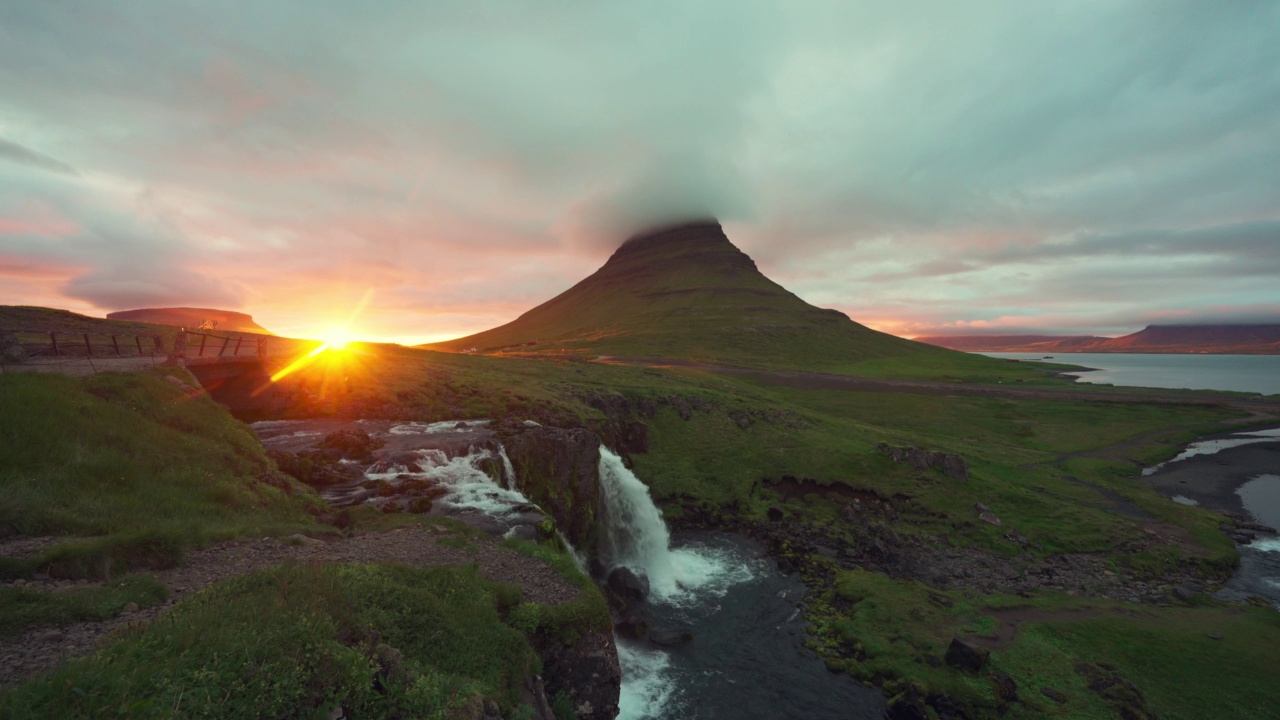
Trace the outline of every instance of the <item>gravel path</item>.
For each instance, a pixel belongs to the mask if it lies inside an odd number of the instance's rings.
[[[572,599],[580,592],[548,565],[500,546],[494,538],[473,536],[465,549],[442,544],[437,540],[450,534],[440,526],[404,528],[332,541],[313,540],[294,536],[296,545],[273,539],[231,541],[192,553],[181,567],[151,573],[170,589],[170,596],[164,605],[127,612],[107,621],[78,623],[59,628],[40,627],[0,641],[0,688],[12,685],[71,658],[90,654],[108,634],[125,625],[149,621],[186,596],[215,583],[245,573],[278,565],[286,561],[370,562],[390,561],[422,566],[477,564],[482,575],[492,580],[521,585],[526,600],[553,605]],[[22,583],[34,590],[53,590],[91,585],[83,582],[45,580]],[[4,544],[13,556],[29,549],[17,540]],[[53,540],[43,537],[40,548]]]

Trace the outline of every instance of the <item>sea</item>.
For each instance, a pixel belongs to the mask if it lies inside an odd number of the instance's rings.
[[[997,358],[1051,362],[1084,366],[1094,370],[1079,373],[1079,382],[1146,387],[1228,391],[1260,393],[1265,395],[1280,394],[1280,355],[1160,354],[1091,353],[980,353]]]

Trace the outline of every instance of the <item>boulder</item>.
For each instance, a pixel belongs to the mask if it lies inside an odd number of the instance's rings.
[[[329,434],[319,443],[319,447],[329,449],[337,450],[343,458],[358,460],[367,460],[371,458],[373,451],[384,446],[386,441],[370,437],[363,429],[340,429]]]
[[[989,511],[984,511],[979,514],[979,520],[989,524],[998,526],[1002,524],[1002,520],[993,513]]]
[[[777,507],[769,507],[767,511],[767,516],[770,521],[781,521],[784,516],[784,511]]]
[[[643,573],[637,573],[626,567],[616,567],[610,571],[606,583],[608,588],[620,598],[628,602],[643,602],[648,596],[650,589],[649,581]]]
[[[677,647],[683,645],[692,641],[693,637],[692,631],[685,629],[664,629],[654,628],[649,631],[649,638],[650,642],[656,645],[667,647]]]
[[[648,629],[646,621],[640,616],[635,614],[628,614],[614,624],[615,634],[621,637],[638,640],[645,638],[648,633]]]
[[[959,638],[953,638],[946,652],[944,659],[947,664],[959,669],[972,672],[980,671],[987,660],[989,651],[971,644]]]
[[[996,695],[1000,700],[1002,704],[1018,700],[1017,688],[1017,684],[1011,676],[1004,672],[995,669],[991,675],[992,682]]]
[[[889,701],[884,717],[888,720],[928,720],[929,717],[923,697],[912,687]]]

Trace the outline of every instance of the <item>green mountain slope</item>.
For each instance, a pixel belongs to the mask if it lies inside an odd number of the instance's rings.
[[[867,329],[838,311],[814,307],[760,273],[753,261],[730,242],[717,222],[690,223],[636,236],[624,243],[599,270],[560,295],[498,328],[429,347],[456,352],[466,350],[536,355],[562,354],[603,355],[750,367],[843,371],[894,359],[927,366],[966,365],[984,360]]]

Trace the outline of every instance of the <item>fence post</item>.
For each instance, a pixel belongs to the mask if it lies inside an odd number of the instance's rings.
[[[135,342],[138,351],[138,355],[141,356],[144,354],[141,345],[140,336],[135,335]]]
[[[92,347],[90,343],[89,336],[86,332],[83,336],[86,349],[86,355],[92,357]]]
[[[235,347],[233,351],[233,355],[238,357],[240,348],[243,340],[243,336],[239,336],[236,343]]]
[[[224,342],[222,344],[219,350],[218,355],[220,358],[224,353],[226,349],[230,339],[228,335],[227,337],[223,337]]]
[[[206,343],[208,336],[202,334],[199,349],[198,355],[203,357]]]
[[[60,351],[57,343],[56,336],[56,332],[52,331],[51,330],[50,335],[53,351],[55,356],[60,356]]]
[[[152,335],[153,345],[153,355],[163,354],[165,351],[164,339],[162,335]]]
[[[116,355],[118,356],[120,355],[120,351],[117,338],[115,335],[111,335],[112,344]]]
[[[20,361],[26,358],[26,353],[18,340],[16,333],[8,330],[0,330],[0,361]]]

